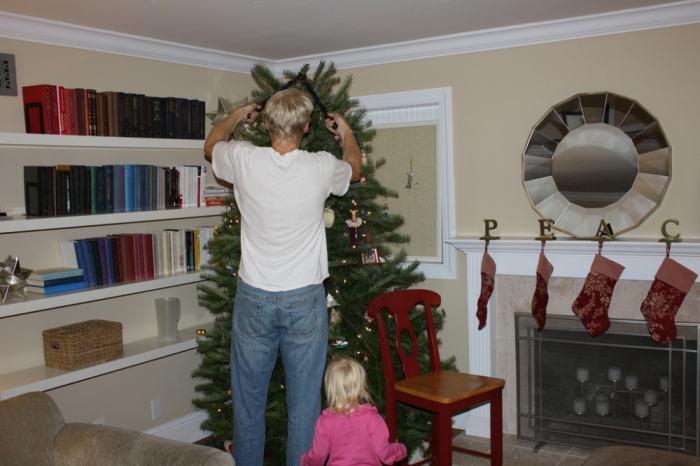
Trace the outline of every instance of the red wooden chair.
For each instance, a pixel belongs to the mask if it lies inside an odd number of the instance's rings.
[[[391,441],[395,441],[397,434],[397,401],[432,412],[432,435],[430,441],[430,457],[412,466],[430,462],[434,466],[452,466],[452,450],[491,458],[491,465],[502,466],[502,392],[505,382],[501,379],[456,372],[441,371],[436,332],[431,310],[442,302],[438,294],[428,290],[414,289],[386,293],[372,300],[368,306],[368,314],[377,321],[385,377],[386,417]],[[485,402],[490,402],[490,417],[491,450],[490,454],[452,446],[452,415]],[[418,361],[417,339],[408,314],[419,305],[423,305],[425,312],[430,361],[430,372],[420,373]],[[395,319],[395,345],[406,379],[396,381],[392,353],[382,313],[383,308]],[[411,340],[411,354],[406,354],[401,347],[400,336],[406,331]]]

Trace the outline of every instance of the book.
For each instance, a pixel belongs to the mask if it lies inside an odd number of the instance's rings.
[[[147,113],[147,128],[146,137],[155,138],[167,138],[167,121],[165,103],[166,105],[165,99],[158,97],[146,97]]]
[[[53,111],[51,95],[51,86],[47,84],[38,84],[40,85],[22,86],[22,94],[24,107],[25,127],[27,133],[44,134],[54,134],[53,117]]]
[[[68,134],[66,118],[66,107],[65,88],[62,86],[56,86],[57,92],[58,110],[59,126],[61,135],[66,135]]]
[[[64,240],[59,242],[59,247],[64,267],[73,268],[80,268],[79,266],[78,255],[76,249],[74,240]]]
[[[27,279],[36,280],[48,280],[67,277],[76,276],[83,276],[83,270],[78,268],[62,267],[53,268],[41,269],[33,270]]]
[[[70,190],[71,186],[71,172],[70,165],[55,165],[55,184],[56,206],[56,215],[69,215],[73,213],[72,206],[72,194]]]
[[[113,185],[114,195],[114,212],[126,212],[125,182],[125,165],[114,165]]]
[[[90,246],[86,240],[82,239],[80,240],[76,240],[75,244],[77,245],[81,252],[79,257],[82,256],[84,261],[84,279],[86,286],[90,287],[98,285],[94,262]]]
[[[65,118],[66,126],[66,134],[71,135],[78,135],[77,111],[76,94],[75,89],[69,88],[64,88],[64,95]]]
[[[37,286],[26,286],[24,290],[31,293],[46,294],[51,294],[60,292],[71,291],[81,289],[85,287],[85,283],[82,281],[78,281],[76,282],[63,284],[45,287]]]
[[[24,166],[24,181],[25,211],[27,216],[46,216],[53,215],[53,167],[41,166]]]
[[[96,90],[92,89],[87,89],[88,103],[88,126],[89,130],[88,135],[91,136],[98,136],[98,127],[97,104],[97,94]]]
[[[180,121],[179,123],[178,104],[178,98],[172,97],[166,97],[165,100],[166,128],[166,134],[167,138],[174,139],[178,138]]]
[[[32,286],[47,287],[65,284],[69,283],[80,282],[84,280],[84,276],[80,275],[60,278],[48,280],[36,280],[28,279],[26,280],[27,284]]]
[[[85,89],[81,88],[74,89],[75,93],[76,103],[76,122],[78,134],[84,136],[89,134],[88,122],[87,99],[87,93]]]

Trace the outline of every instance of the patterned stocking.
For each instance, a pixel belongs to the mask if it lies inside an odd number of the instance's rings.
[[[582,289],[572,306],[573,312],[577,315],[592,337],[596,337],[606,331],[610,326],[608,311],[612,294],[617,281],[624,270],[623,266],[602,256],[598,253],[595,257]]]
[[[678,335],[674,319],[679,308],[698,275],[672,259],[666,257],[658,270],[649,292],[640,309],[646,321],[650,335],[656,343],[668,344],[674,341]]]
[[[477,312],[476,314],[479,321],[479,331],[485,327],[487,319],[487,305],[495,286],[496,264],[488,253],[486,251],[483,256],[481,270],[481,290],[477,305]]]
[[[538,331],[541,332],[545,326],[546,318],[546,310],[549,298],[548,291],[548,281],[553,271],[553,267],[542,251],[539,257],[539,261],[537,269],[537,279],[535,292],[532,301],[532,314],[538,325]]]

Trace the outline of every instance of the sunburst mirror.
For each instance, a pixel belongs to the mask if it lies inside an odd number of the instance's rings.
[[[607,227],[612,236],[617,236],[638,226],[658,207],[671,179],[671,148],[657,119],[636,101],[609,92],[576,95],[550,108],[532,129],[522,156],[523,183],[533,209],[544,219],[552,219],[554,229],[577,238],[596,238],[602,224]]]

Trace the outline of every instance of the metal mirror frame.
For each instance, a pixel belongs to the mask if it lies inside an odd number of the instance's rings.
[[[598,239],[601,223],[607,225],[611,233],[609,237],[617,236],[637,227],[659,206],[671,179],[671,148],[660,124],[656,118],[635,100],[608,92],[578,94],[551,107],[532,129],[522,155],[522,181],[532,208],[544,219],[552,219],[552,228],[576,238]],[[557,149],[565,138],[577,138],[576,143],[585,150],[587,141],[597,140],[596,129],[602,125],[609,125],[617,129],[612,131],[630,139],[616,142],[597,141],[596,144],[607,144],[605,150],[615,152],[620,146],[620,142],[629,149],[630,143],[637,152],[637,173],[629,190],[622,194],[620,199],[603,207],[584,207],[569,200],[560,190],[556,183],[553,171],[554,159],[557,155]],[[591,144],[591,152],[599,147]],[[596,192],[593,188],[590,196],[595,196]]]

